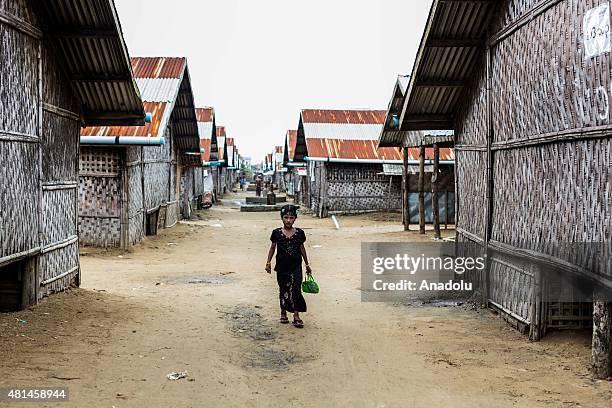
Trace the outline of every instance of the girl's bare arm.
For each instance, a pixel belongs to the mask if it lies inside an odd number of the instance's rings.
[[[300,250],[305,263],[307,273],[311,273],[311,267],[310,269],[308,258],[304,244],[303,243],[300,247]]]
[[[265,270],[269,273],[271,273],[271,261],[275,251],[276,247],[276,243],[271,243],[267,258]]]

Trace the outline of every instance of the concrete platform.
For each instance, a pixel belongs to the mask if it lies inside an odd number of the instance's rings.
[[[245,198],[247,204],[267,204],[267,197],[246,196],[248,197]],[[286,203],[288,197],[284,196],[278,196],[277,194],[276,198],[276,202],[279,203]]]
[[[279,204],[274,205],[252,204],[247,204],[241,205],[240,210],[242,212],[278,212],[286,204]],[[295,206],[299,209],[301,206]]]

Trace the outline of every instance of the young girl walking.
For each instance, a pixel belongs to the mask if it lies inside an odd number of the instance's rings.
[[[293,226],[297,216],[297,207],[293,205],[284,205],[280,211],[283,227],[273,230],[270,238],[271,244],[268,255],[265,270],[271,274],[271,260],[276,250],[276,263],[274,269],[277,273],[277,281],[279,286],[280,310],[281,308],[280,323],[285,324],[289,323],[287,312],[293,313],[293,325],[298,328],[303,328],[304,324],[298,313],[307,311],[306,303],[301,291],[302,277],[302,259],[304,260],[307,274],[311,274],[311,269],[309,265],[305,247],[306,236],[303,230]]]

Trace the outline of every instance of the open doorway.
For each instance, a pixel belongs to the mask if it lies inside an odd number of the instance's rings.
[[[21,310],[36,302],[36,258],[32,257],[16,261],[0,267],[0,312],[8,312]]]

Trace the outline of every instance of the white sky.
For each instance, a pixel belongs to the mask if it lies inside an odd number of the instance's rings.
[[[215,106],[218,125],[226,125],[229,137],[235,137],[240,154],[251,156],[256,163],[276,145],[284,144],[285,130],[297,128],[300,110],[306,108],[348,109],[355,108],[386,109],[397,75],[410,73],[432,0],[141,0],[140,0],[115,0],[130,56],[186,56],[188,62],[196,106]]]

